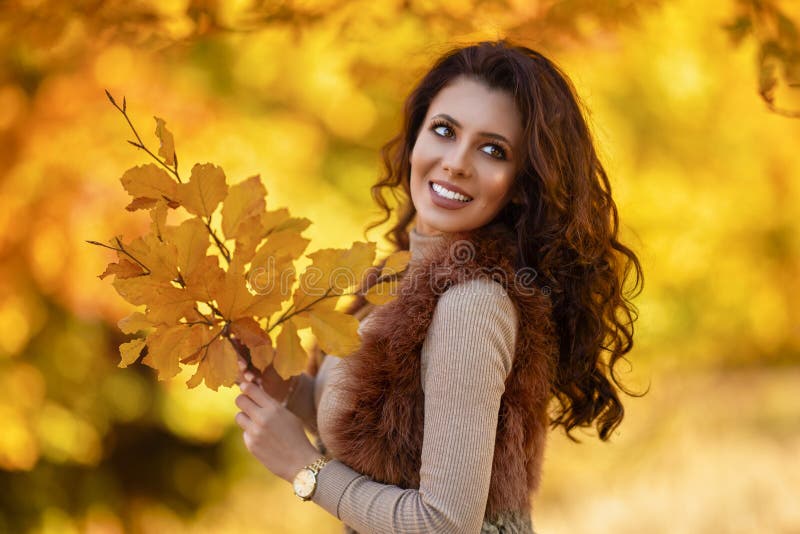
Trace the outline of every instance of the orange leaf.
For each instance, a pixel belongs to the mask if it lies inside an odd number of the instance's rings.
[[[159,200],[150,211],[151,221],[151,233],[161,240],[165,229],[167,214],[167,203],[163,200]]]
[[[187,383],[190,388],[198,385],[204,379],[206,386],[215,391],[221,386],[233,386],[238,375],[239,371],[236,351],[227,339],[220,337],[211,343],[205,356],[198,365],[196,373]]]
[[[273,363],[275,370],[282,378],[286,379],[303,371],[305,367],[308,357],[306,352],[300,342],[296,327],[292,321],[288,320],[282,324],[281,331],[276,340],[276,351]]]
[[[145,272],[138,264],[123,258],[117,263],[110,263],[105,270],[99,277],[101,280],[110,275],[115,275],[118,279],[130,278],[140,276]]]
[[[205,256],[209,246],[210,240],[210,236],[203,221],[196,217],[184,221],[177,227],[171,226],[166,229],[167,238],[175,244],[177,251],[177,266],[181,273],[188,273]]]
[[[180,369],[180,360],[195,353],[201,347],[209,329],[203,325],[174,325],[174,326],[158,328],[146,337],[146,342],[149,352],[142,362],[157,370],[159,380],[167,379],[176,375]]]
[[[220,203],[225,199],[228,189],[223,170],[218,166],[208,163],[206,164],[196,164],[192,169],[191,175],[188,183],[178,185],[177,199],[186,210],[195,215],[210,217]]]
[[[126,334],[133,334],[141,330],[152,327],[154,325],[145,318],[144,314],[140,312],[134,312],[119,321],[117,324],[121,331]]]
[[[364,274],[373,264],[375,253],[375,243],[355,242],[350,249],[322,249],[306,256],[312,259],[312,263],[300,277],[300,284],[294,295],[295,310],[301,310],[310,305],[317,306],[323,305],[332,310],[339,298],[326,298],[318,300],[327,294],[334,295],[340,295],[350,288],[361,283]]]
[[[156,126],[155,135],[159,138],[160,144],[158,155],[164,158],[167,165],[171,166],[175,164],[175,154],[173,134],[166,128],[166,124],[164,120],[158,117],[153,117],[156,121]]]
[[[126,207],[125,209],[129,211],[136,211],[142,209],[150,209],[154,207],[159,200],[151,198],[143,197],[137,197],[132,200]]]
[[[397,297],[399,285],[399,280],[386,280],[372,286],[365,295],[366,300],[371,303],[377,305],[384,305],[393,300]]]
[[[400,250],[402,251],[397,251],[388,256],[381,272],[381,276],[389,276],[398,274],[404,271],[407,267],[411,257],[411,253],[407,250]]]
[[[263,371],[272,360],[273,356],[272,343],[269,336],[259,323],[250,317],[243,317],[231,323],[231,330],[233,334],[247,346],[250,352],[251,361],[258,369]]]
[[[145,347],[145,339],[134,339],[134,340],[121,344],[119,348],[121,356],[121,360],[119,364],[119,367],[123,368],[135,362],[140,356],[142,351]]]
[[[185,290],[173,286],[168,282],[160,281],[150,276],[142,276],[128,279],[115,279],[112,284],[119,294],[130,303],[136,305],[146,304],[148,308],[146,315],[148,321],[155,323],[177,323],[181,317],[193,315],[192,311],[195,305],[195,299]]]
[[[184,276],[187,292],[198,301],[205,302],[210,302],[214,300],[224,291],[225,273],[219,266],[218,258],[214,256],[206,256],[195,263],[191,271]]]
[[[128,193],[135,199],[142,197],[158,200],[166,197],[173,200],[175,199],[179,184],[172,179],[166,171],[154,164],[145,164],[145,165],[134,167],[126,171],[121,178],[121,183]]]
[[[310,322],[312,331],[319,343],[322,350],[329,354],[334,354],[343,357],[348,355],[358,347],[360,343],[358,332],[359,321],[351,315],[339,311],[319,310],[312,309],[310,313]]]
[[[265,199],[266,191],[258,175],[253,176],[231,187],[226,198],[222,208],[222,229],[226,239],[235,239],[247,233],[249,228],[259,220],[250,222],[254,218],[260,218],[266,207]]]

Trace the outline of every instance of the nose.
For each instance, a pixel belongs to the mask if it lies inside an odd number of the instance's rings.
[[[442,169],[450,175],[460,175],[466,177],[471,176],[471,164],[469,160],[468,149],[466,143],[452,146],[444,155],[442,159]]]

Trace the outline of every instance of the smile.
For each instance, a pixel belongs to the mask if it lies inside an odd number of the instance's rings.
[[[436,183],[430,182],[431,189],[439,196],[446,199],[455,200],[466,203],[469,202],[473,199],[470,197],[448,189]]]

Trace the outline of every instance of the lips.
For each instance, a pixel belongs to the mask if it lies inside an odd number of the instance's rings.
[[[431,202],[436,206],[448,210],[459,210],[471,205],[471,201],[464,201],[448,198],[440,195],[433,189],[434,185],[433,182],[429,182],[428,187]]]
[[[430,180],[430,182],[434,183],[451,191],[465,196],[471,199],[473,198],[472,196],[462,189],[452,184],[442,181],[434,180]]]

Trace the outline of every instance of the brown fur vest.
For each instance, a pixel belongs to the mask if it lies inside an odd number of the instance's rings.
[[[363,330],[361,346],[343,361],[347,378],[341,386],[343,408],[335,418],[326,447],[339,459],[354,469],[379,482],[415,489],[419,487],[423,433],[424,397],[421,385],[421,349],[439,297],[449,286],[481,276],[489,276],[503,285],[518,310],[519,324],[514,359],[501,401],[488,500],[484,517],[491,519],[501,512],[530,510],[530,493],[538,488],[548,422],[547,408],[557,351],[556,338],[549,299],[532,280],[534,273],[515,269],[516,248],[514,235],[506,228],[497,223],[474,231],[448,235],[435,253],[412,263],[399,285],[399,298],[370,312],[369,326]]]

